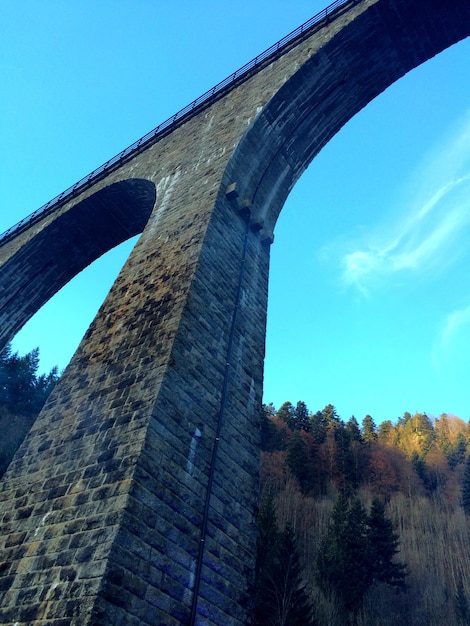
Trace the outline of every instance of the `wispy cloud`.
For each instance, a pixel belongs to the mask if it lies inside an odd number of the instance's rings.
[[[435,367],[439,368],[447,361],[455,356],[456,352],[460,352],[464,351],[467,354],[468,339],[470,335],[470,304],[449,314],[445,319],[440,332],[435,342],[432,356]]]
[[[432,154],[426,160],[411,178],[405,196],[408,200],[404,202],[391,221],[383,222],[365,234],[360,241],[347,242],[340,261],[343,281],[348,286],[354,286],[363,293],[368,293],[372,287],[399,272],[427,272],[449,264],[459,251],[464,229],[470,226],[470,114],[449,139]],[[413,198],[409,190],[414,190]]]

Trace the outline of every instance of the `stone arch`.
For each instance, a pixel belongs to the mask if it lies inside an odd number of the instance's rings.
[[[244,181],[244,187],[238,190],[241,197],[249,199],[257,222],[264,223],[266,229],[272,231],[289,192],[313,159],[335,134],[357,113],[402,76],[452,45],[470,35],[470,5],[464,0],[456,0],[451,10],[439,0],[413,2],[380,0],[372,4],[307,61],[275,94],[261,111],[239,144],[227,169],[226,185],[234,181]]]
[[[152,212],[156,198],[156,189],[154,183],[145,179],[130,179],[111,184],[76,204],[53,220],[26,243],[2,267],[0,290],[7,294],[0,310],[0,345],[5,345],[39,309],[67,283],[94,261],[117,245],[142,232]]]

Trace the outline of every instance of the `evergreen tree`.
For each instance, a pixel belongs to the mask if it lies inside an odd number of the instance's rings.
[[[450,446],[450,450],[446,456],[450,467],[454,468],[460,463],[464,462],[467,446],[467,444],[463,433],[459,432],[457,436],[454,444]]]
[[[405,565],[392,561],[398,550],[398,537],[394,532],[391,522],[385,517],[383,505],[378,499],[374,500],[369,517],[357,497],[350,501],[341,493],[335,505],[329,527],[321,542],[318,554],[316,582],[323,593],[332,600],[338,602],[346,615],[355,615],[361,607],[366,592],[374,582],[383,582],[399,590],[405,589]]]
[[[306,494],[313,488],[315,480],[315,476],[313,464],[308,447],[300,432],[296,431],[288,447],[287,456],[287,463],[290,470],[296,478],[303,493]]]
[[[346,493],[353,493],[357,486],[357,479],[353,453],[351,447],[351,440],[349,432],[343,422],[339,422],[334,431],[334,436],[336,443],[336,465],[341,474],[339,478],[340,483],[338,487]]]
[[[375,423],[373,419],[370,415],[366,415],[362,422],[362,436],[364,442],[368,443],[377,439],[377,428]]]
[[[339,417],[334,406],[330,404],[327,404],[322,411],[323,417],[327,425],[333,424],[334,426],[338,425],[340,421]]]
[[[377,437],[379,441],[388,442],[391,433],[394,429],[394,427],[391,420],[385,420],[380,423],[377,433]]]
[[[398,589],[404,590],[406,586],[405,580],[406,576],[406,566],[402,563],[393,560],[398,551],[399,539],[398,534],[394,531],[392,523],[385,515],[385,507],[379,498],[374,498],[372,502],[369,516],[367,521],[368,527],[368,534],[371,563],[372,575],[374,582],[379,582],[387,584]]]
[[[404,412],[403,416],[398,418],[397,423],[397,424],[404,427],[411,418],[412,417],[410,413],[406,411],[407,412]]]
[[[277,417],[282,420],[293,430],[295,427],[295,411],[294,407],[290,401],[285,401],[281,406],[276,413]]]
[[[404,451],[408,454],[416,451],[422,460],[425,460],[427,454],[433,445],[436,439],[436,435],[433,424],[429,417],[424,413],[416,413],[414,416],[409,418],[400,428],[400,445]]]
[[[261,409],[260,417],[261,429],[261,450],[269,452],[276,450],[282,450],[286,449],[286,440],[285,431],[277,427],[270,418],[273,415],[271,407],[263,405]]]
[[[322,541],[318,552],[316,581],[319,587],[327,597],[338,602],[345,614],[351,613],[355,614],[362,604],[364,596],[372,581],[370,566],[368,537],[367,532],[367,514],[357,498],[350,505],[346,497],[341,493],[335,504],[330,525]]]
[[[58,379],[57,368],[52,369],[49,374],[37,375],[39,363],[39,350],[37,349],[22,357],[10,350],[12,346],[8,345],[0,354],[0,424],[3,434],[0,444],[0,477],[4,473],[15,453],[31,427],[33,422]]]
[[[351,441],[356,441],[360,442],[362,439],[361,433],[358,422],[353,415],[348,421],[346,425],[347,430]]]
[[[322,411],[318,411],[310,416],[310,432],[312,435],[316,444],[320,444],[324,443],[326,437],[327,429],[328,425],[325,417]]]
[[[276,413],[276,410],[274,405],[271,401],[268,405],[264,404],[262,405],[266,415],[269,416],[273,417]]]
[[[302,577],[302,570],[292,527],[288,524],[282,533],[278,531],[272,495],[263,500],[258,519],[257,558],[255,576],[254,607],[254,626],[304,626],[313,625],[312,610]]]
[[[423,456],[419,454],[415,449],[411,455],[410,460],[413,467],[418,475],[422,481],[425,488],[431,492],[437,488],[437,482],[435,474],[429,471]]]
[[[461,503],[466,515],[470,515],[470,455],[466,461],[461,490]]]
[[[0,406],[13,415],[21,415],[29,417],[37,415],[58,379],[57,368],[53,368],[50,373],[37,376],[37,372],[39,365],[39,349],[37,348],[24,356],[20,357],[17,353],[12,354],[10,344],[0,354]]]
[[[456,464],[464,462],[467,449],[467,442],[462,432],[459,432],[456,439],[455,448]]]
[[[448,461],[449,465],[452,467],[453,460],[451,436],[450,431],[450,424],[448,416],[446,414],[442,414],[440,418],[436,418],[434,425],[439,447],[442,451]]]
[[[276,517],[274,502],[272,493],[267,493],[261,501],[257,522],[256,563],[255,569],[254,604],[255,621],[260,624],[263,614],[266,609],[265,605],[269,587],[269,578],[273,565],[279,540],[279,535]]]
[[[274,611],[273,619],[266,622],[275,626],[306,626],[313,623],[312,608],[305,587],[293,529],[288,523],[280,536],[277,554],[274,560],[274,565],[271,575]]]
[[[464,590],[462,579],[458,582],[456,594],[454,600],[455,612],[458,626],[470,626],[470,608],[469,603]]]
[[[310,414],[308,410],[307,405],[302,401],[298,401],[295,408],[295,428],[298,430],[303,430],[309,432],[311,427]]]
[[[425,463],[423,459],[415,449],[411,455],[410,460],[413,467],[416,472],[423,482],[424,484],[426,481],[426,468]]]

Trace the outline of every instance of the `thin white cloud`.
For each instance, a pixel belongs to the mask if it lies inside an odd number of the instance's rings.
[[[446,362],[453,358],[460,352],[468,353],[467,348],[470,336],[470,304],[447,315],[434,345],[432,357],[435,367],[439,368]]]
[[[450,139],[430,156],[411,179],[407,189],[417,190],[413,199],[403,205],[391,222],[381,224],[366,234],[359,243],[347,243],[348,251],[343,253],[341,258],[342,278],[346,286],[354,286],[363,293],[368,293],[372,287],[397,272],[426,272],[448,265],[456,256],[463,241],[463,232],[470,224],[470,116],[468,116]],[[412,197],[408,190],[406,197]]]

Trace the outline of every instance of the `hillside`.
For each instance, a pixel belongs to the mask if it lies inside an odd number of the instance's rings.
[[[344,423],[331,404],[314,414],[309,411],[302,401],[295,406],[287,402],[276,411],[272,405],[263,408],[262,485],[261,500],[272,496],[279,530],[289,525],[294,531],[305,587],[313,606],[316,623],[320,625],[343,626],[348,623],[364,626],[390,625],[431,626],[470,624],[470,564],[469,519],[464,511],[470,512],[470,426],[456,416],[444,415],[432,420],[425,414],[406,414],[395,422],[383,422],[378,428],[370,416],[365,417],[360,426],[354,417]],[[351,503],[358,499],[365,511],[369,511],[375,497],[384,503],[386,516],[398,540],[393,562],[406,564],[406,590],[400,590],[382,582],[374,581],[365,594],[363,602],[354,614],[341,611],[339,598],[325,592],[318,576],[320,563],[319,553],[334,520],[333,511],[341,495]]]

